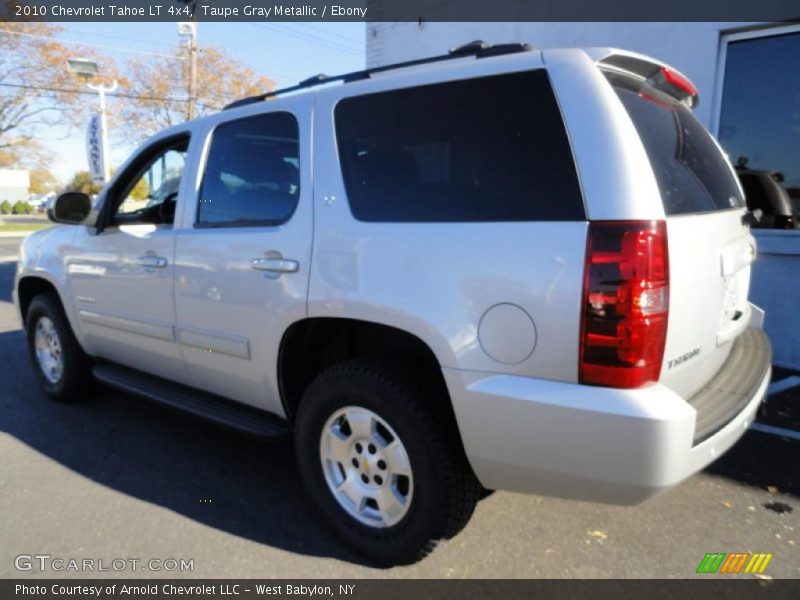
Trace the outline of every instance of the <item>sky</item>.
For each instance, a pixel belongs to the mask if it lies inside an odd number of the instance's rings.
[[[280,88],[291,85],[315,74],[324,73],[331,75],[365,68],[365,23],[262,23],[198,23],[198,45],[222,46],[232,55],[252,67],[256,73],[273,79]],[[142,57],[149,53],[167,53],[179,41],[176,23],[66,23],[58,39],[74,50],[76,57],[91,47],[76,42],[101,46],[98,50],[105,52],[120,64],[133,57]],[[39,139],[45,147],[52,150],[55,159],[50,170],[64,183],[77,171],[88,169],[84,143],[85,134],[82,129],[74,128],[67,139]],[[109,129],[110,163],[114,166],[121,164],[134,149]],[[84,108],[87,122],[97,102],[93,97],[88,96]]]

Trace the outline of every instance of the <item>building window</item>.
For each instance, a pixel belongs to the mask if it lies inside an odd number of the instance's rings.
[[[742,178],[750,207],[770,210],[769,206],[757,206],[760,186],[753,187],[753,182],[770,179],[782,187],[795,215],[800,214],[800,77],[800,28],[790,27],[773,30],[763,30],[729,35],[723,38],[724,72],[718,119],[718,139]]]

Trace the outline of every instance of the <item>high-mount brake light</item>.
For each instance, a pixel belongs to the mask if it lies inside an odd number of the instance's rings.
[[[690,98],[697,98],[698,94],[697,88],[694,85],[690,80],[681,74],[667,67],[660,67],[660,72],[665,82],[684,93]]]
[[[586,250],[581,327],[580,362],[580,383],[622,388],[633,388],[659,379],[667,331],[669,292],[669,269],[666,225],[664,221],[599,221],[590,223]]]

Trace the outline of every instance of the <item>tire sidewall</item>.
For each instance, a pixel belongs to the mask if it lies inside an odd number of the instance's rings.
[[[75,379],[78,375],[80,357],[76,356],[77,349],[67,322],[59,306],[55,304],[52,298],[48,296],[37,296],[31,302],[26,317],[26,331],[29,355],[38,382],[45,393],[50,397],[57,400],[66,401],[73,400],[72,396],[76,390],[78,383]],[[43,373],[37,358],[35,346],[35,332],[37,323],[44,316],[51,320],[59,338],[63,361],[63,369],[60,379],[56,382],[51,382]]]
[[[409,391],[398,389],[386,382],[343,373],[319,386],[312,385],[304,399],[297,421],[296,448],[300,473],[317,507],[334,530],[368,555],[385,563],[411,562],[420,549],[426,545],[436,530],[443,508],[439,485],[435,453],[422,428],[408,412],[403,410],[403,396]],[[320,456],[320,441],[323,428],[333,413],[346,406],[363,407],[377,414],[394,429],[404,446],[409,457],[413,479],[411,506],[400,522],[388,528],[375,528],[361,523],[348,514],[339,504],[327,485]]]

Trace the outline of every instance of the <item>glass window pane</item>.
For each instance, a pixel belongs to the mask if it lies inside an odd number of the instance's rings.
[[[215,130],[200,190],[197,224],[208,226],[248,226],[281,224],[289,219],[296,208],[300,191],[298,127],[295,117],[289,113],[282,112],[241,119],[220,125]]]
[[[771,179],[782,186],[794,200],[796,211],[800,200],[800,32],[730,42],[727,46],[726,62],[719,123],[719,140],[734,164],[738,163],[753,175],[769,184],[771,183],[760,175],[777,172],[778,176]],[[748,203],[752,195],[755,203],[756,194],[748,194]]]
[[[123,174],[117,187],[119,188],[118,204],[114,213],[113,221],[118,224],[148,223],[172,225],[174,218],[181,178],[185,167],[189,139],[173,143],[156,151],[151,151],[150,156],[142,155],[137,159],[145,163],[138,171],[135,166],[131,166],[131,174]]]
[[[415,87],[348,98],[339,102],[335,110],[337,140],[347,194],[353,215],[359,220],[394,222],[546,221],[585,220],[582,197],[567,136],[546,72],[539,70]]]
[[[626,75],[608,72],[606,76],[625,107],[644,145],[660,190],[663,206],[667,215],[707,212],[742,207],[744,203],[731,168],[708,132],[684,104],[650,86],[645,82]]]

